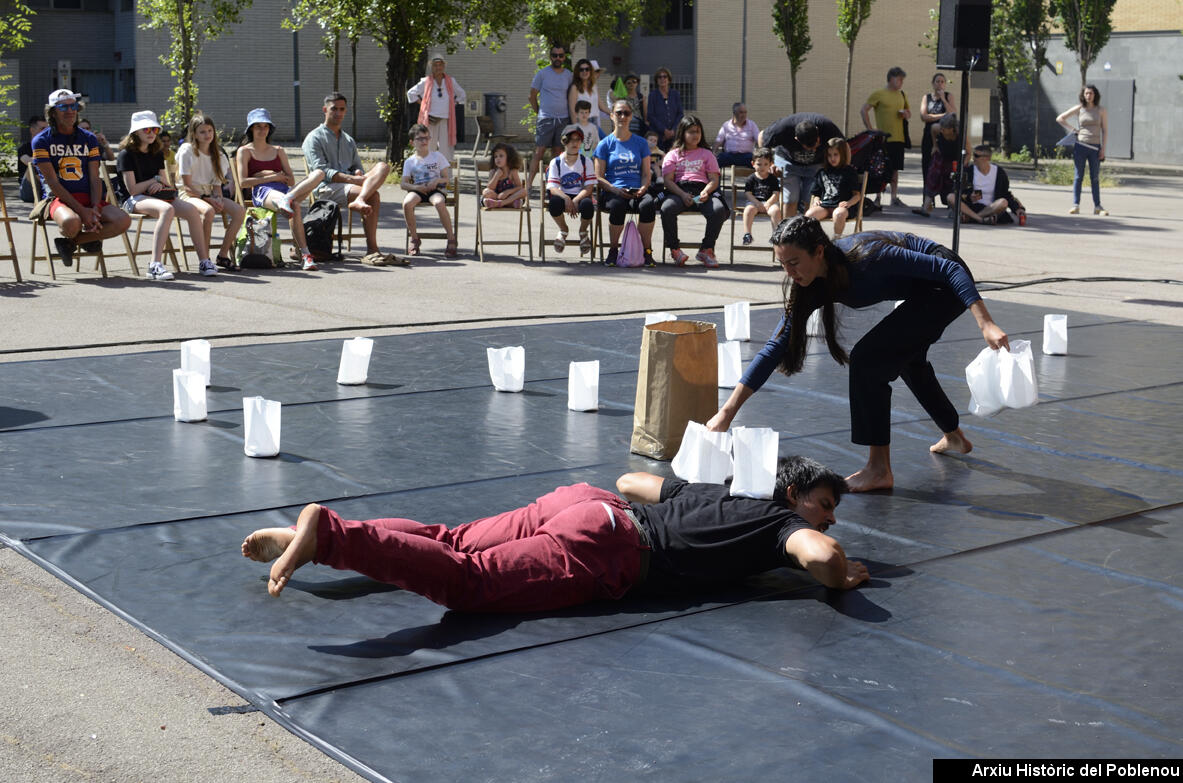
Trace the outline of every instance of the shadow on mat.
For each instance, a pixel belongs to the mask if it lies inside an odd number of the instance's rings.
[[[39,411],[1,406],[0,407],[0,430],[8,429],[22,426],[35,422],[48,420],[49,416]]]

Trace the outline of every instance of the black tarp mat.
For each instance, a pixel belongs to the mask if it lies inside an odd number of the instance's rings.
[[[209,423],[172,422],[169,370],[178,365],[176,351],[0,365],[5,401],[0,410],[0,533],[18,550],[123,615],[305,737],[373,778],[398,780],[755,779],[793,772],[848,777],[874,763],[874,779],[914,779],[933,755],[1179,755],[1180,715],[1163,697],[1179,685],[1166,660],[1179,652],[1160,630],[1177,622],[1178,503],[1183,500],[1183,454],[1176,446],[1183,403],[1179,329],[1070,314],[1069,357],[1037,356],[1042,404],[963,423],[976,451],[953,459],[927,453],[937,434],[903,386],[893,400],[895,492],[845,498],[834,533],[852,556],[866,559],[878,577],[873,587],[836,597],[789,569],[768,573],[734,588],[684,599],[637,597],[550,614],[485,617],[446,612],[425,599],[346,573],[308,565],[278,602],[264,593],[266,568],[237,554],[242,537],[254,528],[291,523],[302,502],[326,501],[348,517],[403,516],[450,525],[522,504],[560,484],[583,480],[607,488],[625,470],[669,471],[668,465],[627,454],[641,321],[635,319],[377,337],[369,385],[336,386],[340,339],[215,349]],[[820,354],[793,380],[776,375],[735,422],[779,429],[782,454],[805,453],[847,472],[861,465],[866,451],[848,443],[847,372]],[[240,397],[258,393],[284,402],[282,457],[257,461],[243,456]],[[930,355],[957,405],[968,399],[961,370],[982,346],[974,323],[965,315]],[[525,393],[497,394],[488,384],[484,347],[516,344],[528,348]],[[601,359],[600,412],[566,411],[567,361]],[[1033,308],[994,304],[993,314],[1011,334],[1039,345],[1043,314]],[[745,360],[760,348],[778,313],[754,310]],[[885,310],[849,314],[848,344]],[[1156,696],[1117,698],[1141,676]],[[1007,647],[1034,653],[997,661]],[[1018,721],[1029,734],[1017,740],[1008,726]]]

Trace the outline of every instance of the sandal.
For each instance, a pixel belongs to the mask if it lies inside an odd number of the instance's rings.
[[[217,265],[229,270],[233,270],[239,268],[236,262],[232,258],[219,254],[216,258]]]
[[[361,263],[376,266],[381,266],[386,265],[386,256],[382,253],[378,251],[373,251],[368,253],[361,258]]]
[[[591,251],[592,247],[592,242],[591,238],[587,232],[580,232],[580,241],[579,245],[580,249],[580,254],[584,255]]]
[[[421,240],[417,235],[410,238],[410,244],[409,255],[416,256],[420,254]]]
[[[445,258],[455,258],[458,254],[458,247],[457,240],[453,239],[447,240],[447,242],[444,254]]]

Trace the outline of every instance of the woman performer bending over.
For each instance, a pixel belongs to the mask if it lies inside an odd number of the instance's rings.
[[[852,492],[890,488],[894,485],[890,459],[890,382],[900,376],[944,435],[929,451],[968,453],[973,447],[959,428],[959,415],[938,382],[926,351],[967,307],[973,314],[988,345],[1009,348],[1007,335],[991,318],[963,261],[953,252],[930,240],[909,233],[863,232],[831,242],[816,219],[800,216],[782,222],[773,235],[774,252],[787,274],[785,312],[773,336],[749,366],[733,393],[707,425],[710,430],[725,431],[744,402],[761,387],[775,368],[789,375],[801,370],[807,349],[806,323],[811,313],[820,308],[828,349],[837,362],[850,365],[849,390],[852,442],[871,447],[866,466],[846,479]],[[889,299],[904,301],[860,339],[848,356],[837,340],[834,303],[861,308]]]

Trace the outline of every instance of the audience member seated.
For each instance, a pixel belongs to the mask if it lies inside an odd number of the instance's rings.
[[[103,160],[112,161],[116,159],[116,155],[103,133],[99,132],[93,131],[89,120],[85,118],[79,120],[78,125],[81,128],[93,132],[99,141],[101,149],[101,157]]]
[[[213,224],[215,215],[227,217],[223,239],[216,261],[217,265],[227,269],[238,268],[234,255],[234,243],[245,216],[245,209],[225,193],[231,182],[230,160],[221,148],[213,120],[199,111],[190,120],[186,142],[181,145],[177,153],[178,187],[180,198],[193,205],[201,216],[207,248],[211,242]]]
[[[33,161],[32,139],[49,125],[43,117],[34,115],[29,118],[28,127],[30,137],[28,142],[23,143],[18,147],[19,175],[19,196],[23,202],[32,203],[38,200],[38,196],[32,183],[27,176],[28,165]]]
[[[714,147],[720,167],[740,165],[748,167],[752,166],[752,152],[757,145],[759,137],[759,129],[755,122],[749,119],[747,107],[740,101],[732,106],[733,116],[721,126],[716,137]]]
[[[559,229],[554,242],[554,250],[559,253],[563,252],[568,240],[569,230],[565,216],[580,217],[579,241],[580,255],[585,255],[591,250],[592,244],[590,229],[595,207],[593,195],[596,182],[595,165],[581,151],[583,144],[583,131],[577,126],[571,125],[564,129],[561,139],[564,146],[564,153],[552,159],[548,169],[546,182],[548,211]]]
[[[595,151],[595,169],[603,200],[603,209],[609,213],[610,249],[604,264],[615,266],[627,211],[636,212],[639,217],[639,229],[644,247],[644,261],[647,266],[655,266],[652,253],[652,238],[656,215],[656,199],[648,191],[651,177],[649,148],[646,141],[629,130],[632,111],[627,101],[621,99],[614,102],[611,113],[616,127],[614,132],[601,140]]]
[[[522,160],[516,149],[508,144],[501,142],[492,147],[489,163],[489,180],[481,195],[481,206],[486,209],[511,208],[520,208],[525,201],[526,189],[521,180]]]
[[[687,209],[696,209],[707,219],[707,225],[696,259],[710,269],[719,266],[713,251],[718,235],[731,211],[720,193],[720,171],[717,160],[708,148],[702,146],[704,131],[701,122],[696,116],[687,114],[683,117],[676,132],[673,147],[663,160],[662,173],[666,191],[660,207],[665,242],[677,266],[683,266],[690,259],[680,248],[677,216]]]
[[[845,223],[852,209],[857,206],[863,196],[859,175],[850,164],[850,146],[842,137],[833,137],[827,143],[826,164],[816,177],[811,194],[811,205],[805,216],[821,220],[832,217],[834,228],[833,237],[838,238],[843,234]]]
[[[451,181],[451,170],[449,161],[438,151],[428,151],[430,140],[429,129],[420,123],[410,127],[409,134],[413,143],[414,153],[404,161],[401,185],[407,194],[403,201],[403,209],[410,246],[409,251],[412,256],[419,255],[422,241],[418,235],[414,210],[419,203],[426,202],[435,207],[447,237],[445,258],[455,258],[459,252],[455,231],[448,213],[446,201],[446,189]]]
[[[779,178],[773,173],[773,155],[771,150],[766,147],[757,147],[753,152],[753,164],[755,171],[745,179],[744,190],[746,204],[743,211],[744,233],[742,241],[745,246],[753,243],[752,231],[755,218],[761,214],[767,214],[774,230],[781,220],[781,187]]]
[[[1027,211],[1010,190],[1009,178],[1005,170],[992,162],[992,151],[989,145],[982,144],[973,149],[973,165],[966,168],[961,209],[964,218],[973,222],[988,224],[1009,224],[1015,222],[1008,213],[1008,209],[1022,220]]]

